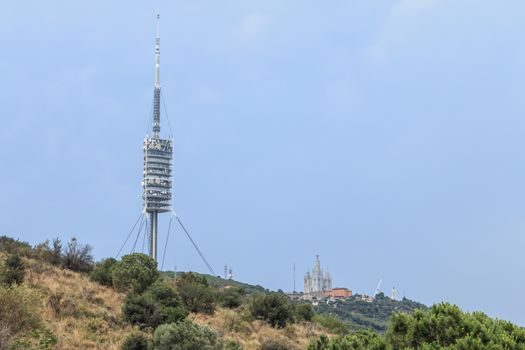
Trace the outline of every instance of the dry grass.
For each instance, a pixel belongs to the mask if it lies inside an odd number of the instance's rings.
[[[90,281],[86,275],[66,270],[35,260],[25,259],[26,268],[25,284],[40,296],[41,313],[45,327],[55,335],[58,342],[53,348],[57,350],[85,349],[118,350],[124,338],[134,329],[121,321],[121,308],[125,295]],[[293,324],[281,329],[275,329],[263,322],[250,320],[247,310],[241,308],[236,310],[218,308],[214,315],[192,314],[188,318],[197,323],[209,325],[220,336],[240,343],[245,350],[257,350],[266,339],[286,339],[297,349],[306,349],[309,343],[327,331],[312,323]]]
[[[276,329],[261,321],[251,321],[247,316],[245,310],[240,309],[234,310],[219,308],[214,315],[192,314],[188,317],[194,322],[207,325],[226,339],[234,340],[238,342],[242,345],[244,350],[257,350],[264,341],[268,339],[286,339],[298,349],[306,349],[311,341],[317,338],[327,331],[312,323],[305,323],[289,325],[282,329]]]
[[[54,348],[58,350],[81,349],[91,349],[118,350],[122,341],[132,330],[131,326],[122,323],[121,319],[120,310],[125,296],[111,289],[90,281],[86,275],[81,274],[58,268],[39,261],[25,260],[27,268],[26,279],[28,285],[41,291],[43,308],[42,316],[45,324],[58,339],[58,343]]]

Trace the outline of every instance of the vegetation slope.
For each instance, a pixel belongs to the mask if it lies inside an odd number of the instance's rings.
[[[0,349],[111,349],[134,350],[238,350],[242,349],[279,350],[505,350],[525,350],[525,329],[506,321],[494,320],[479,312],[464,313],[456,306],[444,303],[428,308],[405,299],[397,302],[379,295],[374,302],[367,302],[355,297],[340,301],[319,304],[316,311],[310,304],[293,302],[282,292],[270,292],[259,286],[250,286],[227,280],[193,273],[163,274],[157,271],[156,263],[145,254],[129,254],[118,260],[109,258],[94,264],[90,247],[71,240],[63,247],[61,241],[45,242],[34,247],[2,235],[0,239]]]
[[[4,236],[0,238],[0,281],[6,274],[5,264],[9,257],[15,255],[20,256],[23,267],[23,277],[20,283],[0,283],[0,349],[122,349],[128,337],[142,335],[148,342],[152,341],[154,329],[148,325],[135,323],[124,314],[134,292],[104,285],[92,280],[98,271],[96,265],[86,271],[75,271],[65,266],[63,261],[69,249],[57,246],[53,253],[53,245],[47,242],[35,247]],[[260,349],[264,346],[284,346],[290,349],[305,349],[309,343],[325,333],[332,334],[328,329],[314,322],[293,319],[292,315],[285,316],[289,321],[280,327],[271,324],[266,319],[254,317],[250,309],[250,302],[257,296],[265,293],[265,288],[247,285],[233,281],[220,281],[216,278],[210,278],[210,285],[203,290],[212,294],[212,311],[198,304],[195,311],[187,311],[184,318],[197,324],[209,326],[220,342],[221,349]],[[242,291],[238,300],[236,292],[229,305],[224,290]],[[180,292],[199,295],[202,290],[180,287]],[[169,285],[175,284],[172,273],[159,277]],[[80,251],[85,246],[78,246],[73,250]],[[192,273],[197,281],[202,276]]]

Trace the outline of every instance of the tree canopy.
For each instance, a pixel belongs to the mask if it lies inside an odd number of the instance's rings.
[[[412,314],[396,313],[390,318],[387,333],[383,336],[371,331],[361,331],[348,335],[331,339],[324,335],[309,346],[309,350],[458,350],[501,350],[508,349],[525,350],[525,329],[506,321],[492,319],[480,312],[466,313],[461,311],[457,306],[446,303],[433,305],[429,310],[417,310]]]
[[[144,254],[139,253],[136,253],[123,256],[113,269],[112,278],[115,289],[122,292],[130,292],[140,293],[147,289],[159,276],[157,268],[157,263],[150,257]]]

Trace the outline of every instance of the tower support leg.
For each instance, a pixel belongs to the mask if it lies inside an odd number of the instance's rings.
[[[150,228],[150,250],[149,254],[157,263],[157,237],[158,217],[158,213],[157,211],[153,211],[150,215],[151,215]]]

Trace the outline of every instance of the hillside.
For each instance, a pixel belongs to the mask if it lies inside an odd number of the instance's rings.
[[[53,349],[120,349],[122,342],[129,334],[139,331],[139,327],[130,325],[123,316],[122,311],[127,294],[117,291],[111,284],[107,286],[91,281],[89,273],[93,268],[88,248],[72,240],[64,250],[60,242],[55,242],[49,247],[49,241],[31,248],[29,244],[0,236],[0,264],[4,264],[8,256],[20,255],[24,266],[23,283],[19,286],[2,289],[4,300],[27,300],[27,305],[21,304],[25,308],[16,312],[34,314],[32,327],[22,324],[19,330],[0,323],[0,335],[4,333],[4,344],[7,338],[20,349],[35,347]],[[212,298],[214,312],[190,312],[187,318],[199,324],[208,325],[220,338],[237,344],[246,349],[258,349],[267,339],[277,339],[295,349],[305,348],[308,343],[323,333],[346,333],[350,330],[369,328],[384,332],[389,316],[395,311],[412,312],[414,308],[423,305],[407,301],[395,302],[380,296],[370,303],[362,301],[355,297],[346,300],[319,304],[316,309],[318,315],[312,321],[290,322],[284,327],[274,327],[252,315],[250,309],[250,302],[259,295],[269,295],[270,291],[262,287],[209,275],[194,273],[196,280],[203,279],[210,294],[202,294],[199,298]],[[64,268],[67,251],[72,247],[79,257],[84,256],[87,264],[75,266],[84,272]],[[243,291],[239,306],[233,308],[221,307],[221,296],[229,291]],[[175,276],[172,271],[160,272],[162,279],[173,283],[189,274],[180,272]],[[288,302],[290,310],[301,309],[300,304]],[[150,338],[153,330],[142,329]],[[334,315],[343,320],[346,324],[333,317]],[[290,319],[296,319],[304,316],[294,316]],[[0,349],[5,348],[0,340]],[[199,290],[192,290],[199,295]],[[312,315],[306,317],[310,321]]]
[[[21,255],[24,268],[23,281],[20,285],[7,286],[0,284],[0,349],[102,349],[115,350],[120,349],[125,338],[134,333],[140,333],[151,339],[153,329],[133,326],[126,321],[122,311],[127,296],[111,287],[103,286],[91,280],[89,273],[73,271],[47,262],[50,251],[36,247],[4,237],[0,237],[0,278],[3,273],[7,258],[15,253]],[[273,327],[263,320],[254,319],[246,303],[234,309],[222,307],[217,300],[213,313],[189,312],[187,318],[197,324],[208,325],[217,336],[229,346],[224,349],[260,349],[263,343],[276,340],[291,349],[303,349],[320,335],[331,331],[313,322],[292,322],[281,328]],[[229,280],[206,276],[209,281],[210,289],[213,295],[220,295],[221,291],[241,287],[259,295],[263,292],[263,288]],[[166,273],[164,279],[169,282],[173,281],[173,273]]]
[[[121,322],[121,306],[125,296],[111,289],[90,281],[86,275],[55,267],[37,260],[27,258],[23,260],[26,267],[26,276],[24,284],[17,288],[24,288],[22,293],[32,300],[32,311],[38,313],[40,317],[39,324],[36,328],[39,332],[28,332],[17,336],[20,349],[29,348],[38,348],[61,349],[119,349],[123,338],[132,331],[132,327]],[[42,346],[43,341],[49,343],[48,347]]]
[[[319,303],[315,310],[320,314],[325,314],[334,315],[349,323],[350,329],[354,331],[365,329],[371,329],[380,332],[386,332],[389,318],[396,312],[412,313],[417,309],[427,310],[427,306],[423,304],[404,298],[398,301],[385,297],[383,293],[379,293],[373,301],[365,301],[359,294],[346,299]]]
[[[335,316],[348,324],[350,330],[355,331],[365,329],[371,329],[375,331],[382,332],[386,331],[389,319],[394,312],[412,313],[417,309],[427,310],[429,308],[424,304],[404,298],[397,301],[387,297],[383,293],[379,293],[372,301],[366,301],[362,296],[357,294],[345,299],[331,300],[322,301],[315,307],[315,311],[321,315],[330,315]],[[267,293],[270,291],[259,285],[256,286],[229,279],[224,279],[219,277],[206,274],[199,274],[207,279],[210,286],[217,288],[228,288],[232,287],[243,288],[250,295],[261,293]],[[164,274],[173,278],[173,272],[169,271]]]
[[[224,279],[220,277],[207,274],[196,273],[197,275],[202,276],[206,279],[211,287],[219,289],[233,287],[237,288],[241,288],[246,291],[247,294],[251,294],[266,293],[270,291],[259,285],[253,285],[245,283],[231,279]],[[160,273],[167,277],[174,278],[174,271],[164,271]]]
[[[40,333],[27,334],[18,338],[19,349],[40,348],[61,349],[102,349],[115,350],[119,349],[124,338],[133,331],[133,327],[122,322],[121,309],[125,295],[91,281],[87,275],[52,266],[33,259],[24,259],[27,268],[24,286],[31,295],[36,296],[37,305],[35,306],[42,317],[42,324]],[[224,338],[237,341],[245,350],[258,349],[265,339],[287,339],[299,349],[305,348],[309,342],[327,331],[315,324],[294,324],[282,329],[275,329],[260,321],[248,321],[241,311],[218,308],[213,315],[192,313],[188,317],[195,322],[208,325]],[[38,344],[47,340],[50,345],[41,347]],[[0,259],[5,259],[5,254]]]
[[[417,309],[428,309],[427,305],[405,298],[398,300],[393,300],[385,296],[384,293],[379,293],[373,300],[367,300],[360,295],[356,294],[348,298],[335,300],[326,300],[322,301],[315,307],[315,311],[321,315],[330,315],[335,316],[348,324],[350,330],[355,331],[369,329],[380,332],[386,332],[388,321],[392,314],[396,312],[412,313]],[[234,287],[244,289],[248,295],[252,295],[271,292],[260,285],[255,286],[230,279],[224,279],[220,277],[204,274],[197,274],[206,278],[210,286],[220,289]],[[162,273],[168,277],[174,278],[174,271],[167,271]]]
[[[405,299],[396,302],[379,293],[373,301],[354,296],[343,300],[321,301],[315,310],[309,303],[292,301],[283,293],[267,291],[262,287],[189,272],[159,273],[154,260],[143,254],[128,254],[117,260],[109,258],[94,265],[89,248],[73,239],[63,248],[58,240],[34,246],[5,237],[0,237],[0,350],[32,349],[185,350],[191,349],[222,350],[356,350],[433,349],[437,350],[492,349],[512,349],[525,350],[525,330],[506,321],[494,320],[479,312],[465,313],[454,305],[440,304],[430,307]]]

